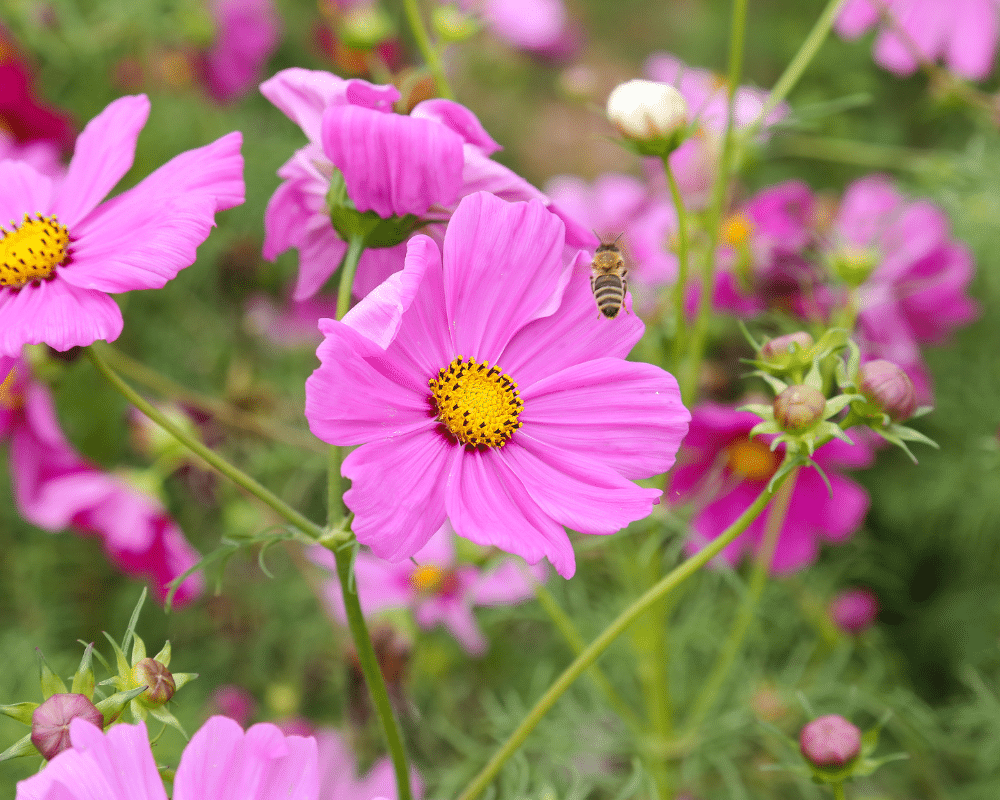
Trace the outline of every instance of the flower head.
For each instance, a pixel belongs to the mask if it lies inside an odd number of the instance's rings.
[[[844,767],[860,753],[862,744],[861,731],[854,725],[838,714],[831,714],[813,720],[803,727],[800,734],[800,748],[802,753],[809,762],[816,767],[827,768],[831,767],[838,768]]]
[[[259,80],[268,59],[277,47],[280,30],[279,18],[271,0],[214,0],[209,4],[217,29],[217,35],[204,60],[205,80],[210,93],[218,102],[229,102],[237,99],[254,87]]]
[[[343,499],[355,514],[354,531],[379,557],[400,561],[421,549],[448,517],[459,536],[523,556],[531,564],[546,556],[563,576],[574,574],[575,558],[563,524],[583,533],[609,534],[648,514],[660,493],[631,482],[668,470],[690,417],[680,401],[676,380],[656,366],[622,360],[642,334],[643,323],[628,313],[613,321],[597,319],[589,283],[589,257],[581,252],[569,265],[563,260],[564,223],[540,202],[509,203],[483,192],[463,199],[447,227],[443,255],[433,240],[420,235],[409,242],[405,268],[378,288],[340,322],[322,320],[321,365],[306,382],[306,414],[313,434],[330,443],[361,446],[344,459],[343,472],[354,483]]]
[[[691,524],[695,535],[688,548],[694,551],[718,536],[750,506],[777,470],[783,457],[784,445],[771,452],[767,435],[750,439],[747,434],[761,421],[756,415],[709,402],[694,409],[690,429],[669,484],[669,500],[674,505],[693,501],[696,510]],[[866,467],[874,453],[863,441],[853,446],[835,439],[816,449],[813,458],[829,476],[832,496],[816,469],[802,468],[797,473],[771,565],[773,573],[788,573],[809,565],[817,558],[820,541],[842,542],[859,528],[868,507],[868,498],[863,489],[834,471],[838,468]],[[724,559],[733,565],[748,551],[756,551],[763,538],[768,517],[766,513],[753,522],[744,534],[721,553]]]
[[[871,626],[877,617],[879,606],[877,598],[870,590],[863,588],[854,588],[843,591],[834,598],[829,607],[829,613],[833,620],[840,628],[848,633],[855,634],[862,632]]]
[[[129,190],[107,202],[100,202],[132,165],[136,139],[148,116],[149,102],[145,95],[117,99],[89,123],[77,140],[74,156],[62,181],[54,182],[25,162],[0,161],[0,184],[6,188],[0,200],[0,220],[9,221],[7,229],[0,229],[0,355],[17,356],[25,343],[45,343],[60,351],[101,340],[116,340],[124,325],[120,309],[108,293],[161,287],[196,259],[196,249],[213,227],[215,212],[244,202],[240,133],[232,133],[207,146],[181,154]]]
[[[687,123],[687,104],[684,98],[673,85],[661,82],[637,79],[620,84],[610,94],[607,101],[607,117],[624,137],[640,145],[644,154],[651,155],[666,154],[673,151],[680,142],[682,129]]]

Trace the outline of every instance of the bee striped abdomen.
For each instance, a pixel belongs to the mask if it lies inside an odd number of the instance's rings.
[[[610,273],[592,277],[592,289],[599,310],[606,318],[615,318],[623,306],[624,302],[626,287],[625,281],[618,274]]]

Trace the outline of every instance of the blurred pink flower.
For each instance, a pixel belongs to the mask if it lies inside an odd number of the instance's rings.
[[[319,800],[374,800],[378,798],[394,800],[398,797],[393,767],[390,759],[386,757],[376,760],[366,775],[358,778],[356,757],[340,732],[331,728],[323,728],[314,733],[318,751],[319,777]],[[417,771],[411,765],[410,772],[410,782],[414,800],[420,800],[423,796],[423,783]]]
[[[253,717],[257,710],[257,704],[255,699],[245,688],[232,684],[225,684],[214,691],[209,700],[209,706],[218,710],[221,715],[233,719],[242,727]]]
[[[851,634],[858,634],[871,626],[878,615],[879,605],[876,596],[869,590],[865,588],[852,588],[839,593],[832,601],[829,609],[831,618],[844,631]]]
[[[434,99],[418,104],[409,116],[391,113],[399,94],[393,86],[378,86],[359,79],[344,80],[325,72],[293,68],[282,71],[261,85],[261,92],[304,131],[309,142],[277,171],[283,181],[269,202],[265,216],[264,257],[271,260],[293,246],[299,250],[299,275],[291,297],[297,301],[313,296],[336,270],[347,248],[332,226],[326,200],[334,168],[342,173],[349,198],[361,212],[371,210],[384,218],[412,215],[426,221],[425,232],[441,242],[444,225],[462,197],[482,189],[509,200],[549,199],[531,185],[489,157],[500,149],[469,110],[449,100]],[[365,249],[358,267],[352,293],[362,298],[404,264],[406,242],[390,247]],[[568,224],[567,243],[572,249],[594,243],[589,231]]]
[[[562,0],[460,0],[460,4],[465,10],[481,14],[484,22],[492,32],[516,48],[547,58],[562,60],[571,56],[579,49],[583,39],[571,21]]]
[[[14,499],[22,516],[35,526],[53,532],[69,528],[79,533],[99,535],[112,562],[122,571],[151,579],[156,597],[162,602],[169,588],[167,584],[198,562],[199,556],[157,500],[119,478],[94,467],[73,450],[60,430],[53,401],[46,387],[31,380],[26,362],[0,356],[0,373],[7,379],[0,384],[0,437],[11,437],[10,460]],[[174,596],[174,604],[182,605],[200,594],[203,584],[200,574],[189,575]]]
[[[234,720],[215,715],[200,728],[185,747],[173,781],[172,800],[319,800],[317,745],[314,739],[283,735],[275,725],[263,723],[244,731]],[[105,731],[78,717],[69,724],[72,747],[57,755],[40,773],[18,783],[16,800],[168,800],[151,748],[145,724],[117,724]]]
[[[22,144],[46,140],[64,152],[72,147],[74,132],[69,115],[65,112],[38,100],[32,90],[32,76],[28,64],[20,55],[11,36],[4,27],[0,24],[0,128],[10,133],[17,142]]]
[[[635,315],[599,321],[589,283],[589,254],[564,263],[564,224],[540,202],[508,203],[484,192],[463,199],[447,227],[443,256],[434,241],[421,235],[409,241],[405,268],[376,289],[341,321],[320,322],[326,339],[317,352],[322,364],[306,382],[306,415],[313,433],[330,444],[361,445],[344,460],[343,473],[354,483],[343,499],[355,514],[354,531],[379,557],[399,561],[419,552],[448,517],[460,536],[522,556],[531,564],[547,557],[566,578],[575,572],[574,550],[562,525],[590,534],[610,534],[649,514],[660,493],[631,482],[667,471],[689,420],[673,377],[656,366],[623,360],[644,331]]]
[[[55,181],[60,180],[64,177],[66,169],[61,161],[59,148],[52,141],[40,140],[20,144],[4,130],[0,128],[0,161],[7,160],[21,161],[28,164],[41,174],[46,176]]]
[[[231,102],[253,89],[260,80],[268,60],[277,47],[281,28],[277,12],[271,0],[212,0],[210,8],[217,30],[214,42],[204,57],[205,80],[210,93],[218,102]]]
[[[1000,23],[997,0],[847,0],[834,24],[836,29],[845,39],[854,40],[876,25],[880,28],[873,47],[874,59],[883,67],[899,75],[911,75],[922,61],[943,61],[954,73],[971,80],[982,80],[988,77],[995,59]]]
[[[748,439],[749,431],[761,420],[756,415],[710,402],[694,408],[690,428],[667,488],[670,505],[694,504],[694,514],[691,524],[694,534],[687,548],[694,553],[725,530],[754,502],[778,467],[784,454],[784,444],[773,453],[769,449],[770,435]],[[820,541],[841,542],[860,528],[870,501],[862,488],[840,475],[837,470],[866,467],[874,456],[867,442],[854,435],[854,447],[836,439],[818,448],[813,458],[825,471],[832,487],[832,497],[817,470],[805,467],[798,472],[770,568],[776,574],[793,572],[811,564],[818,555]],[[768,517],[766,510],[738,539],[722,551],[721,558],[734,565],[748,552],[755,552],[762,541]]]
[[[117,99],[89,123],[79,137],[64,180],[55,182],[25,162],[0,161],[0,220],[14,220],[13,230],[2,230],[0,269],[0,354],[17,356],[24,344],[45,343],[60,351],[90,344],[99,339],[115,340],[123,328],[121,309],[108,293],[161,287],[196,259],[196,249],[213,227],[215,212],[244,202],[243,161],[240,153],[241,135],[235,131],[206,146],[180,154],[132,188],[104,203],[99,202],[131,167],[137,138],[149,114],[149,100],[142,95]]]
[[[255,295],[248,300],[244,325],[252,332],[270,344],[289,349],[314,348],[323,340],[318,328],[318,321],[323,318],[336,316],[337,303],[335,298],[315,296],[301,301],[289,300],[281,306],[267,295]]]
[[[355,558],[354,573],[360,602],[365,615],[375,614],[388,609],[410,608],[421,628],[430,629],[442,624],[468,652],[475,657],[484,655],[489,645],[472,615],[472,606],[513,605],[533,597],[534,589],[532,578],[544,583],[547,571],[543,564],[524,568],[511,558],[506,558],[488,570],[456,563],[453,528],[447,523],[410,559],[392,564],[364,551]],[[327,586],[327,600],[339,621],[347,623],[339,581],[335,577]],[[329,550],[318,546],[311,551],[316,562],[336,573],[336,565]]]

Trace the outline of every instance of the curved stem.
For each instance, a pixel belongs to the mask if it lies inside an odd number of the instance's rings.
[[[472,800],[485,790],[506,762],[516,751],[544,716],[573,683],[640,615],[682,583],[739,536],[762,512],[781,483],[780,479],[773,490],[766,487],[741,516],[718,537],[695,555],[678,566],[624,610],[563,672],[536,703],[512,734],[458,798],[458,800]]]
[[[84,349],[97,370],[102,373],[115,389],[144,414],[216,470],[258,498],[289,523],[311,538],[318,540],[324,535],[324,530],[289,506],[268,489],[199,441],[191,436],[143,398],[116,373],[99,354],[96,346],[92,345]]]
[[[678,273],[673,296],[675,320],[674,349],[673,357],[674,369],[677,370],[680,366],[686,338],[685,295],[687,287],[689,268],[689,253],[688,230],[686,210],[674,173],[669,164],[669,159],[665,155],[663,162],[669,188],[677,214],[678,234]]]
[[[421,17],[416,0],[403,0],[404,10],[416,43],[422,55],[435,79],[438,91],[442,97],[453,100],[455,96],[450,87],[437,49],[433,44]]]

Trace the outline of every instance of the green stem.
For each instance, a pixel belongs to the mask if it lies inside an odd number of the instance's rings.
[[[416,43],[435,80],[439,94],[445,98],[454,100],[455,96],[450,87],[440,57],[440,53],[431,41],[429,34],[422,20],[416,0],[403,0],[404,10]]]
[[[675,370],[680,367],[686,336],[685,295],[687,287],[689,270],[689,253],[688,230],[686,210],[675,176],[669,164],[669,159],[665,155],[663,162],[669,188],[677,214],[678,234],[678,274],[673,296],[675,320],[674,349],[673,360]]]
[[[365,247],[365,236],[357,235],[351,237],[348,243],[348,247],[341,265],[341,276],[338,290],[337,309],[337,319],[341,321],[350,307],[354,279],[358,264]]]
[[[320,540],[325,532],[317,525],[292,508],[265,487],[187,433],[143,398],[116,373],[99,354],[97,346],[85,347],[87,355],[98,371],[104,375],[114,388],[151,420],[167,431],[190,450],[219,472],[266,504],[280,516],[310,538]]]
[[[876,144],[843,139],[804,135],[789,135],[781,137],[776,146],[781,155],[829,161],[883,170],[890,169],[918,173],[926,170],[933,160],[932,156],[918,149]]]
[[[472,800],[484,791],[506,762],[517,750],[555,703],[584,671],[643,613],[681,584],[734,540],[760,515],[772,497],[774,490],[766,488],[737,520],[718,537],[695,555],[679,565],[628,607],[571,663],[542,696],[507,740],[461,794],[457,800]],[[781,484],[780,479],[774,489]]]
[[[356,647],[360,666],[369,690],[385,736],[396,778],[398,800],[412,800],[408,762],[398,725],[370,636],[366,626],[352,574],[354,547],[341,548],[331,546],[335,559],[350,631]]]
[[[733,144],[733,130],[735,99],[739,84],[742,65],[745,36],[748,0],[734,0],[733,4],[730,43],[729,64],[727,79],[728,99],[727,118],[717,172],[714,179],[711,203],[706,223],[708,240],[701,276],[701,287],[698,310],[688,349],[686,367],[679,381],[684,404],[690,406],[696,398],[699,376],[709,328],[714,279],[716,249],[718,245],[720,224],[730,178]]]
[[[832,785],[831,789],[832,787],[834,798],[834,800],[846,800],[846,794],[845,794],[843,782],[839,782]]]
[[[841,7],[845,0],[829,0],[813,27],[802,43],[799,50],[789,63],[784,72],[779,78],[766,99],[756,120],[745,132],[747,139],[752,138],[764,123],[768,115],[784,100],[800,78],[825,40]]]
[[[748,589],[725,644],[701,690],[693,703],[680,738],[684,739],[697,731],[714,704],[729,674],[754,619],[767,579],[774,553],[789,506],[797,469],[777,494],[777,498],[768,515],[764,537],[755,559]]]

